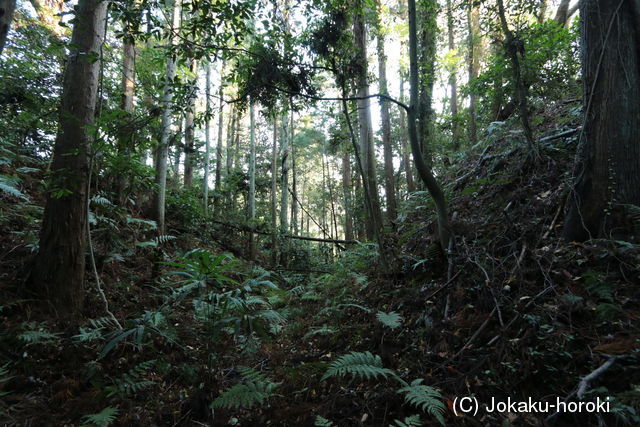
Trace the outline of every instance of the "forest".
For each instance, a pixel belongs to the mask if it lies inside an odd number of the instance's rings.
[[[0,0],[0,426],[629,426],[640,423],[640,0]]]

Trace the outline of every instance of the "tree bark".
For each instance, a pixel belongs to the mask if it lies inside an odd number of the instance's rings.
[[[402,160],[404,168],[404,172],[407,185],[407,192],[412,193],[416,191],[416,187],[413,174],[413,170],[410,158],[410,148],[408,144],[407,124],[406,111],[401,108],[400,111],[400,118],[402,149]],[[404,84],[405,86],[405,74],[401,69],[400,74],[400,101],[405,103]]]
[[[410,83],[411,88],[410,103],[408,114],[408,121],[409,137],[415,164],[419,175],[433,199],[436,206],[437,216],[438,232],[441,249],[446,253],[449,247],[450,241],[453,237],[448,217],[447,206],[446,199],[442,190],[425,161],[422,153],[418,135],[417,120],[418,122],[417,112],[420,111],[419,74],[418,60],[416,12],[416,4],[415,0],[408,0],[409,30]]]
[[[376,165],[370,107],[370,99],[364,99],[369,96],[369,87],[367,79],[367,33],[364,19],[363,2],[359,2],[353,24],[354,37],[359,67],[356,84],[357,97],[364,98],[357,100],[359,124],[360,151],[363,171],[363,179],[367,181],[363,186],[368,193],[369,201],[365,206],[367,214],[365,221],[365,226],[368,239],[373,240],[380,240],[376,237],[382,234],[382,217],[377,186]]]
[[[528,91],[524,81],[519,55],[524,55],[524,43],[520,40],[518,40],[510,29],[507,22],[503,0],[497,0],[498,10],[498,14],[505,39],[504,44],[506,52],[512,64],[516,98],[518,103],[518,109],[526,140],[529,148],[536,158],[538,155],[536,143],[533,136],[530,119],[530,111],[528,101]]]
[[[558,24],[564,27],[567,23],[569,18],[568,13],[571,0],[561,0],[556,12],[554,19]]]
[[[270,207],[271,215],[272,237],[271,241],[272,245],[271,251],[272,265],[277,265],[278,261],[278,255],[277,222],[277,157],[278,152],[277,135],[278,124],[277,115],[274,115],[273,120],[273,143],[271,161],[271,202]]]
[[[224,109],[224,77],[225,63],[223,59],[220,70],[219,102],[218,123],[218,130],[216,150],[215,182],[214,187],[215,192],[214,197],[214,212],[217,216],[219,214],[221,198],[220,196],[222,176],[223,146]]]
[[[582,0],[580,4],[582,65],[585,110],[584,125],[580,139],[580,148],[574,173],[575,185],[570,195],[569,206],[564,227],[564,239],[580,241],[598,237],[639,242],[638,223],[634,224],[631,205],[640,206],[640,96],[640,25],[640,2],[628,0],[610,0],[606,1]]]
[[[468,79],[470,83],[479,76],[480,68],[480,61],[482,53],[482,44],[480,38],[480,19],[479,8],[473,0],[469,0],[469,4],[467,12],[468,34]],[[469,126],[468,131],[471,144],[474,145],[478,142],[477,129],[477,114],[478,94],[471,88],[469,96]]]
[[[157,157],[155,177],[155,182],[157,186],[154,203],[155,211],[155,217],[158,227],[158,234],[165,234],[165,212],[167,169],[167,160],[171,133],[172,101],[173,97],[171,83],[175,76],[176,69],[175,58],[169,57],[166,65],[164,89],[163,89],[161,126],[162,130],[160,143],[157,150]],[[167,5],[171,7],[171,19],[170,28],[169,45],[174,45],[174,30],[179,27],[180,19],[180,6],[181,2],[177,0],[168,0]]]
[[[296,154],[295,139],[295,127],[293,109],[290,116],[290,143],[291,165],[292,190],[293,198],[291,205],[291,232],[294,234],[298,234],[298,204],[294,201],[298,198],[297,185]]]
[[[384,154],[385,187],[385,191],[387,206],[387,218],[390,223],[396,220],[397,216],[396,189],[395,189],[393,163],[393,153],[391,139],[391,128],[389,108],[389,101],[382,99],[380,100],[381,122],[381,129]],[[378,26],[377,43],[378,65],[379,91],[381,94],[388,95],[388,89],[386,67],[385,39],[382,27],[380,2],[378,1]]]
[[[195,159],[195,157],[197,150],[195,146],[195,120],[197,93],[198,71],[198,62],[194,59],[192,59],[190,65],[190,70],[193,76],[193,82],[190,88],[189,105],[186,115],[185,126],[185,146],[184,150],[185,154],[184,167],[184,188],[191,188],[193,181],[193,174]]]
[[[457,70],[454,66],[450,71],[449,77],[450,95],[449,104],[450,102],[450,112],[452,119],[452,148],[456,153],[460,148],[460,130],[458,118],[458,102],[457,79]],[[455,41],[452,0],[447,0],[446,4],[447,10],[447,21],[448,43],[449,52],[452,52],[456,50]]]
[[[0,0],[0,56],[2,54],[6,41],[12,20],[16,4],[16,0]]]
[[[345,240],[353,240],[354,236],[353,231],[352,204],[351,187],[352,187],[351,180],[351,167],[350,158],[348,150],[343,149],[342,158],[342,182],[344,202],[344,209],[345,213],[344,218],[345,223],[344,227],[345,231]]]
[[[96,0],[79,0],[64,80],[60,117],[60,125],[54,148],[53,158],[50,170],[52,174],[40,235],[40,245],[27,286],[36,296],[47,301],[58,316],[69,317],[77,315],[83,307],[87,219],[88,178],[90,163],[88,155],[94,134],[93,126],[100,69],[100,53],[104,36],[107,2]]]
[[[119,130],[118,135],[118,152],[120,156],[130,156],[134,146],[133,138],[135,132],[133,127],[127,124],[131,121],[134,108],[135,80],[135,62],[136,56],[135,43],[131,36],[127,36],[123,41],[123,64],[122,87],[122,95],[121,107],[124,113],[123,124]],[[126,200],[126,188],[128,184],[128,180],[125,171],[119,171],[117,179],[117,200],[120,205],[124,205]]]
[[[432,106],[433,94],[433,89],[436,77],[435,74],[435,62],[436,54],[438,4],[434,1],[421,1],[416,11],[419,18],[419,24],[417,24],[417,36],[420,40],[418,47],[419,92],[420,99],[418,104],[419,110],[416,112],[418,120],[418,134],[422,156],[428,168],[432,168],[432,159],[433,155],[430,144],[433,140],[434,131],[433,127],[434,113]]]
[[[211,104],[210,98],[211,94],[211,64],[207,62],[205,73],[205,110],[206,108],[205,117],[205,148],[204,171],[203,194],[203,211],[206,216],[208,212],[208,197],[209,185],[210,163],[210,124]]]
[[[248,206],[249,226],[251,230],[249,233],[249,252],[251,261],[255,261],[257,252],[256,241],[256,236],[253,231],[255,227],[256,205],[255,207],[256,199],[255,193],[256,165],[255,127],[255,117],[253,101],[251,99],[249,102],[250,128],[250,144],[249,167],[249,187]]]
[[[286,112],[282,115],[280,141],[281,171],[281,190],[280,213],[280,229],[282,234],[288,233],[289,227],[288,215],[289,205],[289,181],[290,159],[290,151],[289,140],[287,132],[287,127],[289,122],[287,113]]]

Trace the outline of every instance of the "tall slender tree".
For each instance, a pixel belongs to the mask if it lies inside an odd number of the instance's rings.
[[[189,92],[189,105],[185,117],[185,143],[184,150],[185,154],[184,167],[184,187],[189,189],[192,185],[195,159],[197,151],[195,144],[195,121],[196,107],[198,84],[198,61],[194,59],[190,59],[190,70],[193,80]]]
[[[359,0],[356,5],[356,12],[353,19],[353,28],[357,62],[359,67],[356,79],[356,91],[358,110],[360,153],[363,172],[362,179],[366,181],[366,186],[363,182],[363,188],[368,192],[367,196],[369,200],[365,204],[366,213],[365,226],[368,239],[375,240],[382,232],[382,217],[377,183],[375,151],[371,119],[368,77],[367,50],[367,31],[364,13],[365,1]]]
[[[458,151],[460,147],[460,139],[461,139],[459,122],[457,117],[458,113],[458,101],[457,78],[457,64],[449,64],[451,68],[449,71],[449,79],[448,81],[450,89],[449,110],[452,117],[452,147],[454,151]],[[447,24],[448,46],[450,53],[455,53],[456,49],[454,20],[452,0],[447,0],[446,3]]]
[[[161,139],[155,157],[155,181],[157,188],[155,195],[154,202],[155,218],[158,225],[158,231],[161,235],[165,233],[165,211],[168,151],[171,137],[172,102],[173,98],[172,89],[172,84],[176,71],[176,64],[173,52],[168,52],[165,74],[162,102],[161,131]],[[170,17],[168,43],[170,50],[175,42],[175,33],[179,27],[181,0],[167,0],[166,4],[171,10]]]
[[[205,215],[208,214],[208,197],[209,185],[210,163],[210,144],[211,146],[210,135],[211,130],[210,127],[211,101],[211,64],[207,62],[205,70],[205,148],[204,171],[203,194],[203,206]]]
[[[256,162],[255,119],[254,105],[252,99],[249,103],[250,129],[250,135],[249,140],[250,144],[249,163],[249,184],[248,207],[248,217],[251,230],[249,234],[249,252],[251,261],[255,261],[257,251],[256,240],[256,235],[253,231],[255,226],[256,210]]]
[[[41,228],[39,249],[28,282],[28,288],[37,296],[47,300],[58,315],[63,317],[76,315],[82,309],[84,298],[84,280],[87,233],[88,179],[90,167],[89,153],[95,132],[93,128],[99,78],[101,52],[106,22],[107,2],[99,0],[80,0],[77,6],[74,26],[64,79],[60,116],[60,125],[54,148],[53,159],[50,169],[52,174]]]
[[[384,154],[385,188],[387,214],[387,218],[390,223],[396,220],[397,216],[396,189],[395,189],[393,163],[393,151],[391,139],[391,123],[389,109],[389,101],[385,99],[380,100],[381,127],[382,139]],[[385,32],[382,21],[382,11],[380,1],[378,0],[377,5],[377,13],[378,17],[377,28],[377,43],[379,92],[384,95],[388,95],[387,74],[387,59],[385,49]]]
[[[447,251],[450,246],[453,236],[448,217],[448,210],[445,196],[439,184],[432,173],[421,152],[421,146],[418,133],[418,112],[421,111],[420,80],[417,39],[418,39],[416,2],[412,0],[408,0],[409,36],[410,80],[411,93],[410,98],[410,105],[408,109],[408,122],[409,138],[415,165],[419,175],[433,199],[436,206],[439,241],[443,251]]]
[[[218,117],[218,131],[216,147],[215,181],[214,188],[214,212],[217,216],[219,214],[221,198],[220,196],[222,177],[223,145],[224,110],[224,82],[225,62],[223,58],[220,68],[220,85],[218,91],[219,102]]]

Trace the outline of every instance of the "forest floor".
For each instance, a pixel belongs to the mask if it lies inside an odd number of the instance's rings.
[[[451,270],[429,243],[434,230],[430,204],[419,194],[409,201],[390,239],[396,242],[393,265],[372,264],[372,248],[364,244],[349,250],[323,272],[269,271],[266,254],[261,267],[213,256],[223,252],[243,253],[242,237],[208,222],[173,228],[166,242],[149,240],[115,256],[107,251],[112,239],[145,241],[144,222],[120,219],[121,235],[96,231],[95,243],[100,277],[112,311],[125,328],[118,332],[108,321],[90,269],[86,272],[90,288],[82,328],[57,323],[30,305],[19,293],[37,226],[39,195],[31,191],[32,208],[18,204],[2,213],[0,237],[0,425],[138,425],[410,425],[412,415],[415,425],[438,425],[434,415],[407,404],[395,377],[409,383],[417,379],[441,391],[447,425],[543,425],[550,413],[485,412],[457,416],[452,412],[455,397],[473,396],[486,405],[494,399],[549,401],[571,399],[582,378],[609,360],[615,362],[589,384],[586,399],[610,398],[612,414],[562,414],[550,420],[560,425],[640,425],[640,309],[640,252],[637,245],[610,239],[568,244],[560,239],[577,134],[543,142],[540,163],[524,162],[522,136],[505,125],[487,136],[485,143],[456,160],[445,176],[457,239]],[[353,352],[369,352],[394,374],[326,378],[327,369],[340,357]],[[206,312],[216,298],[191,291],[213,285],[219,293],[241,288],[225,304],[238,303],[226,318],[213,322]],[[547,111],[546,136],[577,127],[575,122],[558,129],[555,118],[567,111]],[[193,248],[208,249],[214,254],[189,265],[183,254]],[[296,260],[290,269],[312,270],[309,260]]]

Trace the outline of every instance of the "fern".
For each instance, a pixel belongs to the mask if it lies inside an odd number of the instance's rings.
[[[0,367],[0,385],[12,379],[14,377],[12,376],[8,376],[9,371],[8,369],[9,363],[7,363],[1,366]],[[0,397],[7,395],[11,393],[10,391],[0,391]]]
[[[376,316],[378,321],[391,329],[395,329],[401,326],[403,319],[401,315],[395,312],[391,312],[387,313],[379,311]]]
[[[255,370],[247,367],[237,367],[246,383],[237,384],[222,394],[212,402],[211,407],[216,408],[224,408],[228,409],[235,408],[251,408],[255,406],[263,405],[269,398],[277,395],[273,392],[281,383],[275,383],[269,380],[264,373]]]
[[[29,199],[24,193],[17,188],[18,180],[17,178],[13,178],[5,175],[0,175],[0,191],[1,191],[10,196],[20,199],[24,201],[28,201]]]
[[[93,203],[97,205],[106,206],[113,206],[113,204],[110,200],[103,196],[99,195],[95,195],[90,199],[91,203]]]
[[[371,309],[354,303],[347,303],[343,304],[340,304],[339,303],[338,308],[348,307],[352,307],[357,308],[367,313],[371,313],[372,311]]]
[[[314,422],[314,426],[317,427],[334,427],[335,425],[333,422],[319,415],[317,415]]]
[[[45,330],[43,326],[39,326],[34,322],[26,322],[22,325],[26,329],[16,336],[18,339],[28,345],[45,344],[50,343],[55,340],[59,339],[59,333],[52,333]]]
[[[444,420],[445,406],[442,400],[442,396],[438,390],[429,386],[421,384],[423,380],[421,379],[416,379],[411,384],[401,388],[396,392],[400,394],[404,393],[405,402],[406,402],[424,411],[433,416],[443,425],[445,424]]]
[[[394,420],[392,424],[390,424],[390,427],[419,427],[423,425],[419,415],[415,415],[408,417],[404,418],[404,420]]]
[[[396,373],[392,370],[382,366],[382,361],[380,357],[369,352],[352,352],[342,356],[332,362],[321,380],[336,376],[343,377],[348,374],[354,377],[368,379],[381,377],[388,378],[386,377],[398,378]]]
[[[157,225],[156,221],[150,220],[141,219],[128,216],[126,219],[126,223],[129,224],[139,224],[143,226],[143,228],[146,228],[150,230],[155,230],[157,229]]]
[[[111,397],[117,395],[121,397],[129,397],[143,389],[151,386],[155,384],[155,381],[147,380],[140,380],[141,376],[154,367],[156,360],[155,359],[143,362],[137,365],[124,374],[119,378],[114,379],[112,385],[105,387],[105,391],[107,392],[107,397]]]
[[[95,414],[86,415],[82,417],[83,422],[82,426],[87,426],[108,427],[115,421],[119,411],[115,408],[111,407],[107,407],[100,412]]]
[[[324,325],[323,326],[316,329],[312,330],[303,336],[303,340],[307,340],[312,337],[318,335],[328,335],[336,333],[336,329]]]
[[[177,238],[177,237],[170,235],[160,235],[149,241],[139,242],[138,241],[135,245],[139,247],[157,247]]]

